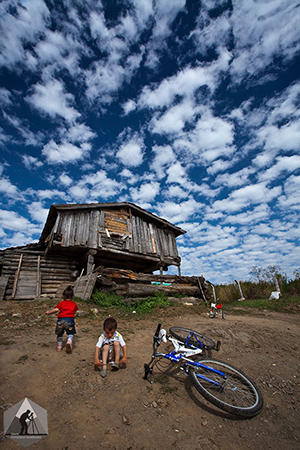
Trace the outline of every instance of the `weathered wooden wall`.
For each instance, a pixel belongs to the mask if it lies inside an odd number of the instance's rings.
[[[47,255],[42,251],[30,251],[25,248],[7,249],[1,253],[2,275],[8,282],[5,293],[4,299],[28,299],[37,298],[45,296],[50,297],[55,295],[58,288],[62,283],[74,283],[73,271],[77,268],[74,260],[66,255]]]
[[[175,236],[174,232],[170,229],[164,228],[155,223],[133,214],[123,209],[121,211],[108,209],[108,210],[88,209],[84,210],[58,211],[57,219],[52,231],[50,240],[53,245],[59,245],[62,247],[85,247],[95,249],[113,249],[148,255],[154,255],[164,257],[178,258],[178,254]]]

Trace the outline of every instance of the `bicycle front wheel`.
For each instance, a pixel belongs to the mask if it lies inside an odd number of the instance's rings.
[[[206,349],[215,349],[215,344],[213,340],[195,331],[188,329],[180,327],[172,327],[169,329],[169,333],[180,342],[197,348]]]
[[[209,313],[209,318],[214,318],[216,316],[216,312],[214,310],[210,310]]]
[[[252,380],[241,371],[224,362],[212,359],[201,359],[198,366],[190,367],[189,374],[194,385],[201,395],[214,405],[225,411],[235,415],[249,418],[258,414],[261,410],[263,406],[263,398],[258,388]]]

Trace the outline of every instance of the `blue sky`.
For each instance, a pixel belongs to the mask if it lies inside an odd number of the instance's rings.
[[[300,8],[297,0],[59,0],[3,0],[0,6],[0,249],[38,241],[51,204],[130,201],[174,223],[188,232],[178,240],[183,275],[202,275],[214,283],[231,282],[232,278],[249,279],[249,272],[253,266],[279,265],[290,278],[299,267],[300,151]]]

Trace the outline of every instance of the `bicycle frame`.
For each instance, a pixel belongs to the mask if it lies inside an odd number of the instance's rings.
[[[191,337],[197,337],[192,333],[190,333],[185,344],[180,343],[178,340],[170,336],[166,336],[165,330],[161,330],[156,332],[153,339],[153,352],[151,360],[149,363],[144,365],[145,372],[144,379],[148,380],[147,379],[149,373],[152,374],[152,370],[156,358],[161,357],[168,359],[174,362],[178,362],[184,360],[185,362],[181,369],[187,374],[190,366],[201,367],[206,369],[211,372],[216,373],[226,379],[226,377],[224,373],[215,369],[206,366],[202,364],[198,361],[194,361],[188,358],[191,356],[202,355],[204,350],[203,348],[197,348],[191,345],[192,346],[187,347]],[[157,348],[161,345],[161,341],[166,342],[171,342],[175,349],[168,353],[157,352]],[[197,377],[209,382],[215,385],[220,387],[220,384],[214,380],[211,380],[203,375],[197,374]],[[203,344],[196,338],[197,342],[201,345]],[[216,348],[217,351],[221,343],[218,342],[218,346]]]
[[[222,410],[238,416],[250,418],[258,414],[261,410],[263,406],[263,398],[261,393],[256,385],[245,373],[229,364],[207,356],[206,350],[214,350],[218,351],[221,344],[219,340],[216,345],[213,340],[195,331],[185,328],[175,326],[170,328],[170,335],[167,336],[166,331],[160,329],[160,323],[153,338],[153,351],[151,359],[149,363],[144,365],[145,374],[143,378],[147,380],[148,375],[153,373],[153,367],[156,365],[161,372],[174,362],[180,364],[180,368],[185,374],[189,376],[196,390],[208,401]],[[172,344],[173,350],[166,353],[158,351],[161,342],[168,342]],[[163,361],[169,361],[165,365]]]

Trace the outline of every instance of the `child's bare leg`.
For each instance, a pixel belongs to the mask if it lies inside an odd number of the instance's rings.
[[[100,373],[101,377],[106,377],[107,371],[107,363],[108,359],[109,347],[107,344],[105,344],[102,349],[102,369]]]
[[[112,370],[118,370],[120,365],[120,343],[118,341],[114,341],[113,351],[114,355],[114,362],[112,366]]]
[[[114,341],[114,360],[118,365],[120,361],[120,343],[118,341]]]

